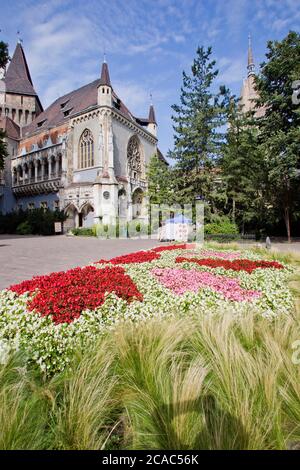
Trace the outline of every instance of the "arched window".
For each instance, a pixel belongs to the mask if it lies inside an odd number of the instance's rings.
[[[93,166],[94,166],[94,142],[92,134],[87,128],[82,134],[79,143],[79,156],[78,167],[81,168],[87,168]]]
[[[127,150],[127,156],[129,171],[129,176],[132,178],[136,179],[140,179],[142,176],[142,159],[140,143],[138,137],[134,134],[129,140]]]

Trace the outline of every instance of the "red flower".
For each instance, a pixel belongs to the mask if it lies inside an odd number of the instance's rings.
[[[172,245],[163,246],[159,246],[152,249],[151,251],[158,252],[168,251],[180,249],[194,249],[196,245],[193,243],[190,244]]]
[[[128,254],[121,256],[116,257],[109,260],[104,260],[102,259],[98,261],[96,262],[98,263],[124,264],[139,263],[150,262],[160,258],[160,255],[154,252],[150,251],[139,251],[141,252],[137,252]]]
[[[275,261],[265,261],[263,260],[255,261],[247,259],[238,259],[234,260],[214,259],[208,258],[206,259],[179,257],[176,258],[176,263],[186,262],[195,263],[201,266],[206,266],[212,268],[216,268],[221,267],[227,270],[231,269],[235,271],[245,271],[250,273],[259,268],[263,269],[270,268],[282,269],[285,267],[283,265]]]
[[[43,316],[50,315],[56,324],[63,323],[69,323],[80,316],[81,312],[86,309],[94,309],[104,303],[106,293],[114,292],[119,297],[129,302],[134,299],[142,301],[143,297],[130,277],[127,275],[122,267],[106,267],[102,269],[98,269],[93,266],[89,266],[82,268],[77,268],[64,272],[53,273],[49,275],[36,277],[29,281],[25,281],[17,285],[10,286],[10,289],[20,295],[26,291],[33,292],[37,289],[37,294],[28,301],[28,306],[29,310],[36,310]]]

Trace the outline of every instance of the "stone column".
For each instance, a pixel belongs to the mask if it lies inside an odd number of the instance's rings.
[[[30,184],[31,180],[31,174],[32,170],[31,168],[31,164],[32,163],[28,162],[28,181]]]
[[[27,182],[28,180],[28,173],[25,172],[25,162],[22,166],[23,182],[23,184]],[[27,175],[27,179],[26,177]]]
[[[34,163],[34,179],[36,183],[38,180],[38,160],[35,160]]]
[[[18,166],[16,170],[17,179],[16,183],[18,184],[16,185],[19,185],[20,179],[20,167]]]
[[[41,160],[41,176],[42,182],[45,178],[45,160],[43,157]]]
[[[59,175],[59,155],[56,155],[55,158],[55,175],[58,179]]]
[[[51,177],[51,157],[48,157],[48,179],[52,178]]]

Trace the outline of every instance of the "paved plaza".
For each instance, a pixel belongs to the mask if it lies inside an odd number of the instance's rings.
[[[51,236],[47,237],[39,236],[0,235],[0,289],[6,288],[12,284],[31,278],[35,275],[41,275],[56,271],[66,270],[78,266],[84,266],[101,258],[108,259],[119,255],[153,247],[160,244],[157,240],[130,239],[118,240],[103,240],[91,237],[83,237]]]

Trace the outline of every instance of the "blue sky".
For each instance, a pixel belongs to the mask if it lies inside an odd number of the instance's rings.
[[[220,72],[217,82],[226,84],[235,93],[239,95],[243,79],[246,75],[247,41],[248,31],[252,35],[255,61],[257,65],[264,59],[267,40],[283,38],[291,28],[299,31],[300,19],[300,0],[95,0],[1,0],[0,38],[9,43],[12,55],[17,39],[16,31],[20,31],[34,84],[45,107],[58,97],[93,80],[99,76],[104,51],[106,51],[113,86],[120,97],[134,114],[141,117],[147,115],[149,106],[149,94],[152,93],[159,127],[159,145],[164,154],[173,145],[173,136],[170,105],[178,102],[183,68],[188,71],[193,59],[197,45],[211,46]]]

